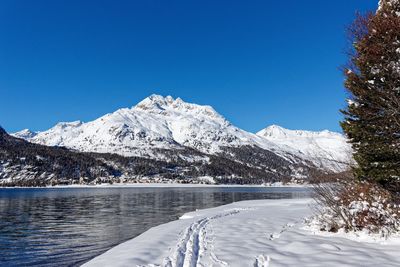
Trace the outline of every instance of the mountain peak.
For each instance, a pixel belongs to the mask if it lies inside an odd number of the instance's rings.
[[[186,102],[179,97],[175,99],[171,96],[164,97],[160,95],[153,94],[143,100],[133,107],[134,110],[150,111],[158,113],[169,110],[169,111],[174,112],[189,114],[200,114],[216,118],[217,117],[223,118],[211,106],[205,105],[200,105]]]
[[[269,126],[265,129],[271,130],[269,131],[277,130],[284,131],[289,129],[286,129],[278,125],[274,124],[273,124]]]
[[[289,130],[277,125],[271,125],[257,133],[257,135],[265,137],[271,137],[275,138],[286,137],[288,134]]]
[[[152,95],[146,98],[137,104],[137,105],[133,108],[146,110],[151,109],[157,109],[164,110],[166,106],[168,106],[172,104],[175,100],[172,96],[168,96],[164,97],[160,95],[154,94],[152,94]]]
[[[36,136],[37,134],[37,132],[34,132],[29,129],[24,129],[20,131],[12,134],[11,135],[15,137],[25,139],[27,140],[32,138]]]

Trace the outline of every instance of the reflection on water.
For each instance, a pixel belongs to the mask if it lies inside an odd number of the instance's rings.
[[[210,188],[69,188],[47,189],[0,189],[0,266],[38,265],[43,266],[74,266],[79,265],[102,253],[114,246],[138,235],[150,228],[176,219],[184,213],[198,209],[208,208],[243,200],[260,199],[298,198],[310,196],[307,189],[295,188]]]

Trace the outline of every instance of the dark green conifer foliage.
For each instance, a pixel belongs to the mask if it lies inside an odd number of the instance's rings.
[[[400,51],[400,0],[382,0],[376,13],[365,16],[359,16],[350,29],[350,33],[353,47],[350,53],[350,60],[349,65],[345,70],[346,81],[345,86],[350,94],[347,110],[342,111],[346,118],[341,124],[344,131],[350,139],[355,152],[355,159],[358,165],[354,168],[355,176],[360,180],[373,180],[378,182],[388,189],[395,192],[400,192]]]

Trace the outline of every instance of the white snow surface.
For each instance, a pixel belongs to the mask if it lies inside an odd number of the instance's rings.
[[[12,136],[23,139],[31,139],[37,135],[37,133],[32,131],[28,129],[23,129],[25,130],[22,130],[18,132],[11,134]]]
[[[304,216],[310,215],[311,211],[309,204],[313,202],[309,199],[303,200],[263,200],[239,202],[215,208],[191,212],[184,215],[178,220],[152,228],[138,237],[117,246],[83,265],[86,266],[153,266],[172,267],[217,266],[254,266],[258,267],[272,266],[276,267],[285,266],[331,267],[344,266],[400,266],[400,237],[394,237],[390,240],[378,241],[366,238],[358,239],[353,236],[347,239],[347,234],[321,234],[317,231],[309,228],[304,223]]]
[[[304,159],[311,161],[319,167],[326,168],[338,171],[346,169],[349,165],[349,161],[352,157],[352,149],[346,138],[341,134],[325,130],[320,132],[305,131],[299,130],[288,130],[276,125],[272,125],[258,132],[257,135],[262,137],[280,147],[281,150],[294,154]]]
[[[188,103],[179,98],[175,99],[170,96],[165,97],[158,95],[152,95],[131,108],[123,108],[90,122],[84,123],[80,121],[59,123],[49,130],[37,133],[28,134],[27,130],[13,134],[32,142],[52,146],[63,146],[81,151],[105,153],[115,153],[125,156],[131,156],[158,157],[155,148],[170,149],[179,149],[184,146],[193,148],[204,153],[214,154],[220,152],[222,147],[237,147],[246,145],[255,146],[272,151],[284,157],[291,157],[286,153],[291,153],[301,158],[316,160],[318,165],[326,169],[337,171],[341,171],[348,167],[349,158],[347,158],[349,149],[344,137],[338,133],[325,132],[307,137],[307,142],[303,142],[304,138],[298,135],[289,135],[285,140],[267,137],[260,133],[256,135],[243,130],[233,125],[211,107]]]

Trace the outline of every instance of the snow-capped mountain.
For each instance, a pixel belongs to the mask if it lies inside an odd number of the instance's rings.
[[[59,123],[49,130],[34,134],[28,135],[26,130],[14,134],[14,136],[23,138],[35,143],[52,146],[63,146],[81,151],[116,153],[126,156],[148,155],[154,148],[169,149],[173,148],[190,147],[205,153],[215,154],[220,151],[221,147],[236,147],[244,145],[256,145],[269,148],[273,146],[261,138],[240,129],[231,124],[211,107],[198,105],[184,102],[180,98],[174,99],[170,96],[164,97],[157,95],[152,95],[131,108],[123,108],[87,123],[79,122],[63,122]]]
[[[175,99],[170,96],[164,97],[157,95],[152,95],[131,108],[123,108],[87,123],[79,122],[59,123],[49,130],[37,133],[28,134],[27,130],[13,135],[25,139],[31,142],[51,146],[62,146],[85,152],[114,153],[125,156],[136,156],[165,159],[165,154],[159,154],[159,150],[182,150],[190,148],[205,154],[214,155],[224,154],[229,155],[240,154],[237,149],[244,147],[255,147],[293,162],[307,164],[313,163],[320,168],[333,171],[343,171],[347,166],[349,149],[342,135],[328,132],[315,133],[300,131],[291,131],[275,126],[269,127],[256,135],[235,127],[211,107],[188,103],[179,98]],[[232,156],[231,160],[239,160]],[[243,163],[247,159],[241,159]]]
[[[11,134],[15,137],[23,139],[31,139],[37,135],[37,133],[32,131],[28,129],[23,129],[25,130],[22,130],[13,134]]]
[[[164,158],[126,157],[115,154],[105,153],[88,153],[75,151],[61,147],[36,144],[9,135],[0,127],[0,186],[34,186],[80,184],[155,182],[200,183],[247,184],[258,184],[276,182],[298,181],[308,177],[309,171],[314,169],[288,161],[271,152],[255,147],[249,147],[245,146],[237,149],[230,148],[230,154],[205,154],[193,149],[184,147],[166,150],[154,149],[157,156],[164,155]]]
[[[347,168],[352,155],[352,150],[350,145],[342,134],[328,131],[326,130],[319,132],[296,130],[289,130],[276,125],[272,125],[258,132],[257,135],[262,137],[280,147],[281,150],[296,155],[301,158],[307,159],[315,164],[319,167],[326,168],[336,171],[340,171]]]

